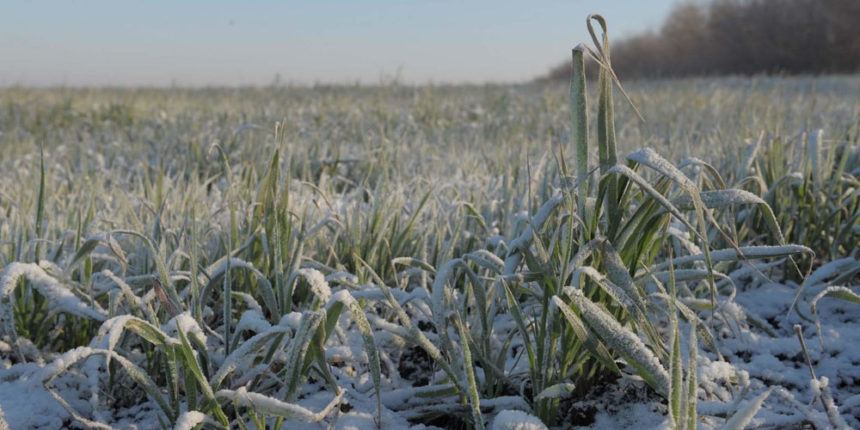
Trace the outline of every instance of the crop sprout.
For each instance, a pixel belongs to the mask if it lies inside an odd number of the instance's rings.
[[[77,426],[104,429],[140,421],[161,428],[293,428],[299,423],[330,424],[345,416],[366,427],[392,428],[405,422],[480,429],[564,425],[566,405],[620,379],[638,382],[660,399],[672,428],[745,428],[770,396],[790,396],[776,387],[756,391],[742,371],[733,376],[730,406],[712,413],[698,405],[710,389],[700,386],[699,366],[704,360],[726,363],[720,346],[726,331],[747,324],[767,333],[768,321],[739,313],[733,299],[742,275],[799,280],[794,310],[821,333],[817,304],[826,298],[860,302],[849,284],[856,280],[860,212],[856,126],[835,137],[839,145],[827,145],[822,131],[789,138],[765,134],[745,148],[721,147],[717,167],[692,156],[674,165],[668,158],[687,148],[676,143],[619,154],[623,142],[651,129],[644,96],[624,89],[613,71],[606,20],[595,14],[586,21],[595,46],[574,48],[568,107],[545,93],[540,111],[527,105],[530,96],[489,89],[463,101],[456,90],[383,87],[346,96],[333,89],[291,90],[293,109],[272,131],[254,124],[279,107],[273,100],[216,115],[234,100],[221,92],[179,93],[165,105],[162,93],[104,94],[50,94],[49,107],[28,108],[9,102],[2,118],[7,156],[0,191],[0,309],[3,357],[12,378],[25,378],[49,392]],[[846,425],[824,380],[811,373],[828,426]],[[656,92],[660,105],[679,106],[673,87]],[[586,60],[598,65],[596,91],[587,87]],[[818,422],[812,406],[802,405],[807,421]],[[35,96],[13,88],[9,100]],[[480,151],[457,147],[474,140]],[[717,89],[713,97],[736,98]],[[390,106],[407,103],[406,113]],[[569,134],[556,131],[566,121]]]

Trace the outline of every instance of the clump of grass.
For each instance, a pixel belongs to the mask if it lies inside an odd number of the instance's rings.
[[[856,144],[836,136],[829,138],[819,129],[793,137],[762,136],[746,148],[733,179],[738,187],[746,189],[759,196],[771,207],[789,242],[807,244],[816,254],[806,256],[803,261],[817,266],[840,256],[855,255],[860,245],[860,173],[856,166],[860,165],[860,151]],[[741,235],[749,240],[755,240],[767,215],[757,210],[739,215]]]

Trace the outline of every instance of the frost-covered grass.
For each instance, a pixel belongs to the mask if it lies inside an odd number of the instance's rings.
[[[456,428],[539,429],[548,426],[719,428],[860,425],[860,354],[858,289],[860,225],[858,78],[728,79],[630,83],[623,86],[646,121],[639,119],[605,67],[598,83],[574,77],[570,87],[352,87],[174,90],[0,90],[0,355],[0,411],[11,428],[76,426],[159,428]],[[574,71],[589,54],[610,65],[606,40],[594,39],[600,47],[574,49]]]

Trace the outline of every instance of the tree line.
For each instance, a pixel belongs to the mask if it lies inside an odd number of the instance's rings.
[[[798,74],[847,73],[860,71],[860,0],[712,0],[706,3],[682,3],[674,7],[659,30],[647,32],[623,39],[611,45],[613,69],[623,78],[700,76],[707,75]],[[570,68],[569,61],[550,71],[545,79],[569,80]]]

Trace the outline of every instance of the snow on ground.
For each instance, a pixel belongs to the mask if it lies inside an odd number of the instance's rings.
[[[825,376],[839,413],[852,428],[860,428],[860,306],[833,299],[823,299],[818,306],[822,335],[819,339],[814,323],[802,320],[796,312],[788,313],[799,286],[752,279],[740,290],[734,300],[725,304],[726,312],[740,316],[754,315],[769,325],[770,334],[743,321],[735,326],[717,322],[717,334],[720,351],[725,357],[725,361],[719,361],[713,353],[701,350],[699,358],[699,400],[700,428],[707,429],[719,428],[740,402],[748,400],[772,386],[774,390],[750,424],[748,428],[810,428],[802,425],[811,423],[818,428],[832,428],[821,402],[813,401],[817,384],[811,383],[811,376],[793,326],[801,324],[815,374],[819,379]],[[598,430],[629,428],[656,429],[669,428],[665,405],[639,381],[623,378],[609,386],[595,388],[588,398],[568,405],[568,421],[586,423],[572,428]],[[743,390],[737,388],[739,378],[747,388]]]
[[[504,410],[499,412],[493,420],[491,430],[544,430],[547,428],[538,418],[517,410]]]
[[[734,323],[716,322],[714,328],[725,361],[720,361],[713,352],[701,350],[699,360],[699,397],[700,429],[718,428],[742,400],[746,401],[770,387],[776,387],[750,424],[754,428],[799,428],[803,422],[826,426],[829,422],[821,404],[812,400],[821,384],[813,384],[794,329],[794,324],[802,324],[813,367],[818,378],[825,377],[840,414],[850,426],[860,427],[860,306],[831,299],[823,299],[818,307],[823,338],[819,338],[814,324],[804,321],[795,313],[789,315],[788,309],[798,288],[793,284],[785,285],[766,281],[751,281],[737,293],[735,300],[724,305],[725,313],[737,316],[754,315],[768,324],[772,335],[741,320]],[[663,401],[636,378],[623,377],[615,381],[596,388],[584,399],[572,399],[561,406],[566,409],[563,428],[602,430],[624,428],[661,429],[669,426]],[[39,376],[44,367],[33,363],[11,365],[6,368],[0,371],[0,428],[23,429],[54,429],[72,423],[70,415],[43,386]],[[306,430],[331,428],[342,430],[365,430],[375,428],[373,412],[375,401],[353,391],[347,393],[344,404],[323,422],[314,424],[287,421]],[[80,373],[69,372],[51,381],[51,386],[68,402],[80,412],[89,409],[87,383]],[[543,427],[533,417],[516,410],[503,410],[490,420],[490,429],[538,430]],[[155,423],[151,408],[116,413],[114,425],[119,428],[143,428],[141,422]],[[437,428],[410,422],[395,411],[384,408],[383,429],[430,430]],[[312,410],[319,410],[331,397],[323,392],[305,397],[300,404]]]
[[[24,372],[23,370],[34,370],[37,366],[30,364],[20,364],[0,372],[0,413],[2,417],[0,424],[0,429],[3,429],[3,419],[10,429],[24,429],[33,428],[58,429],[69,419],[69,415],[42,385],[40,382],[32,379],[32,372]]]

